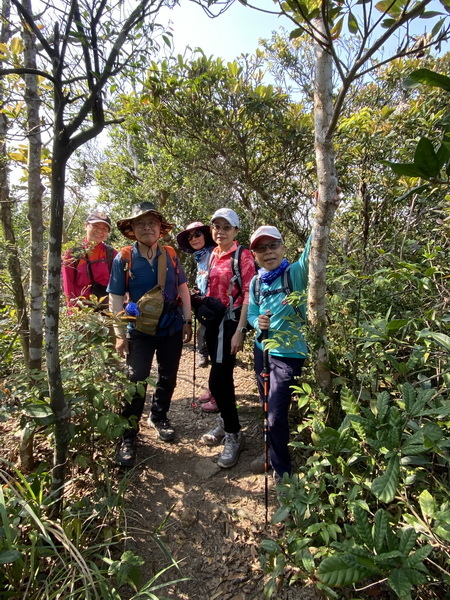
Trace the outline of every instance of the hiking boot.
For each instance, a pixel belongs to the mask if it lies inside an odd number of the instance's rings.
[[[223,421],[221,417],[217,417],[215,421],[216,422],[215,426],[201,437],[201,441],[206,445],[211,446],[219,445],[223,440],[225,436],[223,425]]]
[[[175,436],[175,431],[171,424],[169,419],[165,419],[158,421],[153,421],[151,417],[149,417],[148,422],[149,426],[155,429],[160,439],[167,442],[173,440]]]
[[[136,458],[136,438],[124,438],[118,447],[116,453],[115,461],[117,466],[124,468],[130,468],[134,466]]]
[[[200,368],[207,367],[209,363],[208,358],[208,356],[200,355],[199,354],[197,361],[196,366]]]
[[[239,456],[245,445],[245,439],[243,434],[240,432],[238,433],[225,433],[225,438],[224,447],[217,463],[221,468],[228,468],[232,467],[237,463]]]
[[[264,474],[265,472],[265,455],[263,452],[262,454],[252,461],[250,466],[251,468],[251,472],[254,474]],[[268,469],[269,471],[271,468],[270,460],[269,458]]]
[[[212,397],[210,390],[208,390],[202,394],[198,397],[198,402],[201,403],[206,403],[210,401]]]
[[[209,402],[204,403],[201,405],[201,409],[203,412],[210,413],[215,413],[219,412],[219,408],[214,398],[214,397],[211,396],[211,398]]]

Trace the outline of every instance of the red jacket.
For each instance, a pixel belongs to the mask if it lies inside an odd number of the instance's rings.
[[[81,248],[74,248],[67,251],[63,257],[62,267],[63,289],[67,306],[75,306],[77,298],[88,298],[91,294],[92,280],[102,285],[107,286],[109,281],[111,265],[108,264],[107,257],[107,250],[105,242],[98,244],[86,252],[87,242],[85,239]],[[112,259],[118,253],[114,249]],[[86,255],[89,261],[89,271],[87,259],[86,261]],[[90,270],[92,278],[89,273]]]

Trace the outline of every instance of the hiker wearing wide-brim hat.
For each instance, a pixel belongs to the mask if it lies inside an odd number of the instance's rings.
[[[168,222],[162,214],[158,211],[153,203],[148,201],[144,201],[132,206],[131,211],[131,216],[117,220],[117,226],[118,228],[124,236],[131,240],[135,240],[137,239],[132,227],[132,221],[144,215],[153,215],[160,221],[161,227],[160,236],[162,237],[170,231],[175,226]]]
[[[126,358],[129,380],[137,385],[132,400],[124,398],[121,415],[130,421],[117,450],[116,462],[119,467],[130,467],[134,465],[136,454],[136,442],[140,421],[144,410],[147,382],[155,357],[158,374],[148,424],[155,429],[159,438],[164,441],[172,441],[175,436],[175,431],[168,417],[171,401],[177,380],[177,375],[183,344],[189,342],[192,336],[190,295],[186,276],[175,250],[158,240],[173,227],[151,202],[142,202],[132,207],[130,216],[117,222],[118,229],[129,239],[137,241],[132,245],[122,248],[114,262],[108,288],[111,313],[117,317],[114,328],[116,337],[115,347],[120,356]],[[120,318],[124,311],[127,316],[124,323]]]
[[[211,252],[217,244],[213,240],[209,224],[208,226],[199,221],[195,221],[187,225],[185,229],[177,235],[177,241],[181,249],[185,252],[193,255],[196,265],[196,272],[195,287],[193,290],[193,301],[199,302],[201,297],[205,296],[207,290],[208,276],[208,270]],[[197,331],[197,360],[195,366],[202,367],[206,367],[209,362],[209,354],[206,343],[205,336],[205,326],[199,323]],[[203,412],[218,412],[218,408],[212,395],[209,390],[205,393],[202,393],[199,398],[199,402],[202,406]]]
[[[189,253],[193,253],[197,250],[192,246],[190,242],[196,233],[202,233],[204,237],[204,247],[214,247],[217,245],[213,240],[210,226],[206,225],[199,221],[195,221],[186,226],[186,229],[181,232],[177,235],[177,241],[180,248],[185,252]]]

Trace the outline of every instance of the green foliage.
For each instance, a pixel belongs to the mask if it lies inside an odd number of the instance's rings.
[[[143,394],[143,384],[131,384],[120,365],[112,344],[111,324],[108,319],[88,308],[82,308],[73,313],[62,317],[60,337],[61,373],[64,389],[70,405],[69,448],[74,466],[84,469],[90,468],[95,478],[100,473],[107,455],[113,451],[113,441],[120,437],[129,422],[119,415],[122,397],[130,401],[137,388]],[[4,399],[1,410],[6,419],[11,413],[21,417],[21,428],[31,421],[38,430],[40,438],[51,439],[54,422],[53,414],[50,408],[46,372],[20,373],[10,378],[3,391]]]
[[[158,577],[169,568],[178,566],[174,562],[142,585],[139,567],[145,561],[129,550],[123,551],[119,559],[111,558],[126,538],[122,520],[124,485],[120,486],[118,492],[113,492],[109,484],[100,489],[96,493],[73,502],[60,523],[47,518],[49,473],[41,472],[25,477],[10,464],[4,463],[5,470],[0,470],[0,591],[0,597],[15,600],[46,600],[59,597],[61,592],[75,600],[121,600],[123,587],[130,586],[135,590],[134,599],[152,598],[158,600],[156,591],[176,582],[157,583]],[[105,469],[106,484],[109,474]]]
[[[262,564],[270,575],[266,590],[267,597],[273,595],[278,581],[289,573],[289,581],[305,577],[317,582],[326,597],[339,597],[339,587],[358,589],[386,585],[400,598],[427,597],[429,586],[443,579],[450,583],[448,556],[449,548],[448,476],[450,435],[449,428],[450,342],[447,294],[448,265],[448,243],[443,229],[435,226],[425,217],[415,235],[398,247],[404,256],[398,256],[395,245],[398,241],[396,232],[384,226],[386,252],[371,245],[377,234],[376,227],[368,231],[368,247],[358,257],[339,254],[335,239],[330,268],[329,326],[330,360],[336,390],[340,399],[340,419],[335,427],[330,426],[328,416],[329,399],[317,391],[312,372],[308,369],[295,391],[297,400],[305,415],[291,444],[300,462],[297,472],[278,486],[280,507],[273,516],[273,522],[284,524],[282,537],[264,542]]]
[[[412,163],[402,163],[386,162],[397,175],[413,178],[419,178],[429,182],[433,187],[437,185],[449,186],[450,164],[450,125],[447,117],[442,121],[443,129],[442,139],[436,149],[431,140],[424,136],[420,137],[414,152],[414,158]],[[413,88],[420,84],[438,88],[450,93],[450,77],[434,72],[426,68],[421,68],[412,72],[405,81],[405,87]],[[422,184],[410,191],[417,193],[426,190],[431,186]]]
[[[310,430],[310,442],[293,441],[291,445],[302,451],[306,460],[297,473],[290,478],[285,475],[278,487],[280,507],[273,516],[272,523],[284,522],[284,533],[278,541],[266,540],[262,546],[264,552],[263,565],[272,576],[265,590],[268,597],[272,596],[277,578],[283,576],[287,567],[293,567],[300,577],[315,577],[326,595],[334,597],[333,588],[359,585],[380,585],[385,579],[397,597],[406,599],[420,596],[413,590],[422,589],[440,577],[434,570],[434,565],[439,564],[449,579],[447,556],[449,550],[448,471],[449,463],[448,448],[450,444],[448,389],[445,385],[439,389],[432,387],[430,381],[419,377],[415,384],[393,380],[388,390],[372,394],[367,390],[357,396],[344,386],[340,393],[343,418],[337,429],[326,426],[323,412],[316,411],[324,400],[316,398],[313,389],[305,383],[297,389],[302,408],[306,394],[310,399],[309,413],[299,428],[304,439],[305,431]],[[435,335],[421,331],[416,338],[427,340],[429,350],[448,343],[448,336]],[[450,359],[447,353],[444,364],[439,364],[445,371],[450,365]],[[408,374],[400,370],[399,377],[406,378]],[[429,554],[433,560],[427,564]]]
[[[208,58],[198,50],[189,59],[179,56],[150,65],[142,94],[123,97],[121,106],[125,121],[121,128],[115,130],[111,152],[112,158],[98,171],[98,179],[104,193],[111,197],[142,198],[143,190],[151,190],[159,197],[160,205],[171,214],[171,220],[180,228],[190,221],[201,219],[206,222],[216,208],[225,205],[241,205],[242,234],[249,235],[255,215],[264,220],[283,214],[294,230],[298,229],[292,217],[292,203],[301,197],[310,205],[313,164],[309,157],[313,144],[310,114],[294,103],[279,88],[263,83],[263,74],[258,57],[225,64],[221,59]],[[131,146],[139,179],[129,173],[129,150]]]

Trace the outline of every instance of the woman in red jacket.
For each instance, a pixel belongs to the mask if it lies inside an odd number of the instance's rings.
[[[106,290],[109,280],[112,262],[114,257],[118,252],[105,242],[111,229],[111,221],[108,215],[103,212],[95,211],[87,217],[85,225],[86,235],[84,240],[80,247],[70,249],[64,254],[62,266],[63,288],[67,306],[72,307],[77,306],[80,301],[89,300],[91,295],[96,296],[99,300],[107,296]],[[107,307],[107,301],[102,304]]]

